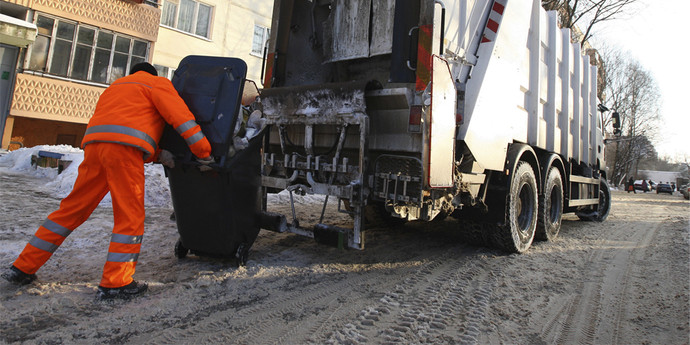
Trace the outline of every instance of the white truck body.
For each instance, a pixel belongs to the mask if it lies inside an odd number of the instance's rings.
[[[534,238],[555,239],[563,212],[576,212],[584,219],[605,220],[610,205],[603,166],[603,138],[597,110],[597,70],[577,44],[570,43],[570,30],[558,28],[556,12],[545,12],[537,0],[276,0],[261,103],[268,124],[272,126],[264,147],[262,182],[265,193],[284,189],[295,192],[331,195],[345,202],[354,218],[353,229],[332,228],[320,222],[312,231],[271,213],[274,224],[266,227],[278,231],[290,231],[323,238],[346,238],[349,247],[362,248],[367,208],[376,207],[397,218],[429,220],[450,214],[463,219],[463,209],[478,209],[488,223],[498,224],[491,237],[495,245],[518,253],[527,249]]]
[[[601,130],[597,130],[597,67],[590,64],[589,56],[581,54],[579,43],[570,43],[570,30],[558,28],[556,12],[544,12],[538,1],[505,1],[504,16],[492,9],[490,13],[491,20],[502,20],[499,31],[493,36],[493,42],[484,42],[476,51],[476,56],[490,58],[476,58],[476,64],[472,69],[472,79],[463,79],[466,69],[461,65],[454,65],[452,72],[456,79],[467,80],[465,99],[465,123],[460,126],[459,139],[464,140],[483,166],[487,169],[500,170],[504,159],[495,153],[506,149],[508,142],[517,141],[560,154],[567,159],[574,159],[588,165],[603,159]],[[450,41],[448,49],[462,58],[462,51],[473,51],[471,44],[454,44]],[[494,127],[497,122],[506,125],[491,137],[479,135]],[[446,1],[447,6],[453,6],[463,12],[465,0]],[[485,8],[494,1],[476,1],[473,8]],[[455,30],[460,31],[452,22],[445,37],[457,35]],[[468,21],[481,21],[471,17],[474,11],[465,11]],[[496,102],[497,97],[504,98],[504,102]]]

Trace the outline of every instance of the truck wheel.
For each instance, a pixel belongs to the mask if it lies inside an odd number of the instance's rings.
[[[382,202],[371,202],[362,209],[364,217],[364,228],[369,229],[385,227],[393,227],[401,225],[405,223],[407,219],[398,218],[391,215],[385,208]],[[345,210],[352,212],[353,209],[348,200],[342,199]],[[350,217],[354,217],[351,213]]]
[[[610,211],[611,205],[611,199],[610,188],[608,182],[604,179],[600,179],[599,200],[599,204],[597,210],[597,214],[593,220],[599,222],[603,222],[608,216]]]
[[[535,239],[546,241],[551,241],[555,240],[560,230],[563,211],[563,185],[560,172],[556,167],[550,167],[544,186],[543,193],[539,195],[539,200],[538,221],[536,230]]]
[[[181,241],[181,239],[178,239],[174,248],[174,252],[176,257],[180,259],[182,259],[186,257],[189,251],[190,250],[185,247],[184,247]]]
[[[365,228],[368,229],[372,228],[389,227],[394,227],[399,226],[405,223],[406,219],[399,218],[395,217],[388,212],[385,207],[382,203],[373,203],[365,206],[364,210]]]
[[[507,224],[498,228],[498,245],[507,251],[515,253],[522,253],[529,249],[534,239],[537,224],[538,206],[537,185],[535,175],[530,165],[526,162],[520,162],[513,174],[509,192],[510,193],[507,208]]]
[[[599,198],[599,202],[596,210],[588,212],[577,212],[576,214],[581,220],[590,221],[603,222],[608,216],[610,211],[611,205],[611,197],[610,190],[608,182],[604,179],[600,179]]]

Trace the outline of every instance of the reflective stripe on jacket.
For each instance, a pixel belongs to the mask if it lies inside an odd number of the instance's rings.
[[[209,156],[211,152],[210,144],[195,121],[193,115],[168,79],[161,77],[154,76],[146,72],[141,71],[117,80],[110,85],[99,98],[94,114],[90,120],[82,143],[82,147],[94,142],[109,142],[136,147],[144,153],[144,160],[151,160],[156,153],[158,143],[160,139],[166,122],[170,124],[185,140],[194,154],[201,159]]]

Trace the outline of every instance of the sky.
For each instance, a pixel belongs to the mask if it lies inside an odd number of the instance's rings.
[[[653,141],[660,157],[669,157],[675,161],[690,162],[690,102],[690,57],[686,54],[690,51],[688,35],[690,31],[688,24],[688,13],[690,13],[690,0],[639,0],[639,2],[626,10],[627,14],[618,19],[599,24],[595,29],[595,35],[592,42],[595,47],[601,42],[629,52],[655,79],[661,93],[661,119],[658,134]]]

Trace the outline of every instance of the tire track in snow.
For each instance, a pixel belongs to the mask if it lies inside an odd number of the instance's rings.
[[[337,274],[333,276],[324,275],[318,282],[301,288],[285,289],[279,294],[275,294],[241,305],[234,303],[226,296],[215,305],[192,312],[176,322],[179,326],[186,320],[193,320],[187,325],[194,328],[194,335],[173,325],[152,337],[145,335],[130,339],[135,342],[144,341],[148,343],[182,343],[199,341],[218,343],[293,343],[302,339],[306,339],[314,335],[310,330],[330,331],[323,323],[338,323],[342,317],[333,317],[334,313],[340,315],[351,310],[353,315],[360,307],[356,300],[362,289],[378,291],[388,291],[398,280],[382,280],[376,268],[359,274]],[[405,276],[419,268],[412,265],[400,264],[391,268],[395,273],[392,277]],[[263,328],[259,325],[271,325]],[[274,272],[276,276],[281,272]],[[352,303],[351,308],[346,305]]]
[[[478,258],[472,264],[454,248],[426,267],[397,285],[394,291],[385,294],[378,303],[361,310],[357,319],[336,332],[328,339],[328,343],[363,343],[370,339],[389,344],[455,342],[470,344],[478,344],[480,332],[487,312],[493,289],[496,283],[485,260]]]
[[[598,343],[616,343],[620,337],[621,325],[626,313],[630,278],[636,263],[644,257],[645,251],[658,232],[663,223],[657,220],[644,219],[648,222],[653,221],[651,228],[641,227],[631,229],[625,224],[612,228],[610,232],[600,234],[592,246],[601,249],[593,250],[586,258],[580,267],[589,267],[586,272],[592,272],[588,276],[582,277],[574,290],[576,292],[565,304],[550,315],[542,329],[541,336],[546,342],[587,344]]]

